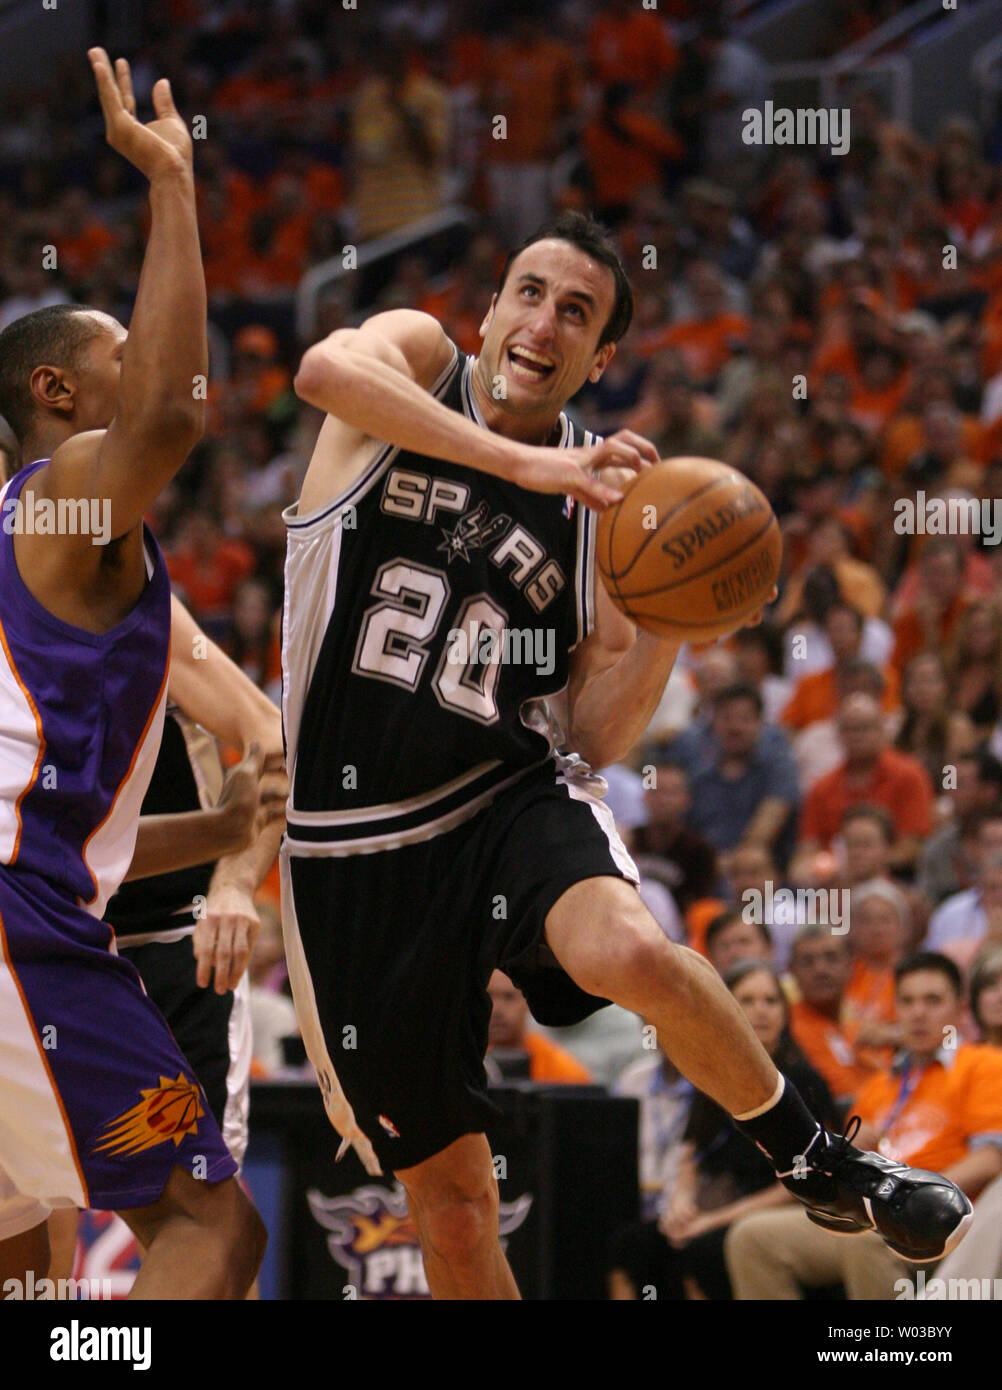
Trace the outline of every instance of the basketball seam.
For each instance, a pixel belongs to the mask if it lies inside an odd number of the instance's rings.
[[[724,484],[733,484],[733,476],[716,477],[678,502],[662,519],[655,530],[644,538],[626,568],[614,576],[617,580],[626,576],[641,557],[649,543],[653,541],[678,512],[709,491]],[[611,539],[610,541],[610,567],[612,563]],[[744,482],[751,482],[745,478]]]
[[[665,584],[643,591],[633,591],[627,597],[626,602],[666,592],[694,581],[733,561],[751,546],[757,543],[776,520],[771,513],[764,525],[751,537],[735,550],[729,553],[726,557],[708,565],[704,569],[677,579]]]

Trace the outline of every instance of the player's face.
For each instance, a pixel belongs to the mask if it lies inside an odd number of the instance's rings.
[[[615,350],[611,342],[600,349],[597,343],[613,309],[616,288],[611,270],[571,244],[554,238],[532,244],[512,261],[502,293],[496,295],[480,330],[483,341],[480,366],[480,382],[503,411],[555,417],[587,380],[597,381]]]
[[[86,345],[75,375],[74,418],[78,431],[106,428],[114,417],[118,404],[122,356],[127,335],[125,328],[110,316],[95,312],[90,315],[99,322],[100,330]]]
[[[897,989],[897,1013],[904,1045],[911,1052],[931,1053],[942,1047],[947,1036],[946,1029],[955,1026],[959,1002],[948,978],[938,970],[920,970],[904,977]]]

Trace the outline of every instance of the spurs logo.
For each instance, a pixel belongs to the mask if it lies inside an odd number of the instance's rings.
[[[449,565],[454,559],[461,558],[469,563],[471,549],[481,549],[500,537],[510,525],[510,517],[502,514],[488,521],[488,503],[482,500],[475,508],[461,516],[452,531],[444,527],[440,528],[444,540],[437,546],[437,550],[445,552]]]

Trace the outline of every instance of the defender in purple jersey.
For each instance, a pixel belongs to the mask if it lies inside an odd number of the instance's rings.
[[[119,1210],[148,1252],[131,1296],[139,1298],[243,1297],[256,1274],[264,1246],[263,1224],[233,1178],[235,1169],[197,1080],[131,965],[119,958],[102,913],[132,861],[140,808],[159,748],[164,716],[170,636],[170,592],[163,558],[141,517],[202,434],[202,406],[193,394],[194,379],[206,371],[205,290],[197,236],[190,139],[164,80],[153,89],[157,119],[145,126],[137,122],[128,65],[89,51],[105,118],[107,140],[149,178],[152,226],[129,333],[109,316],[77,306],[58,306],[18,319],[0,334],[0,405],[27,464],[0,492],[0,1275],[44,1277],[49,1255],[44,1220],[55,1208],[87,1206]]]

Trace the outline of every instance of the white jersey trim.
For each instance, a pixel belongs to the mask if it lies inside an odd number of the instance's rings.
[[[283,846],[279,856],[280,868],[282,920],[286,959],[297,1017],[307,1055],[315,1070],[329,1120],[343,1140],[337,1158],[353,1146],[367,1172],[372,1176],[381,1175],[381,1168],[370,1141],[359,1126],[339,1081],[328,1050],[317,1008],[314,988],[299,930],[294,901],[288,850]]]

